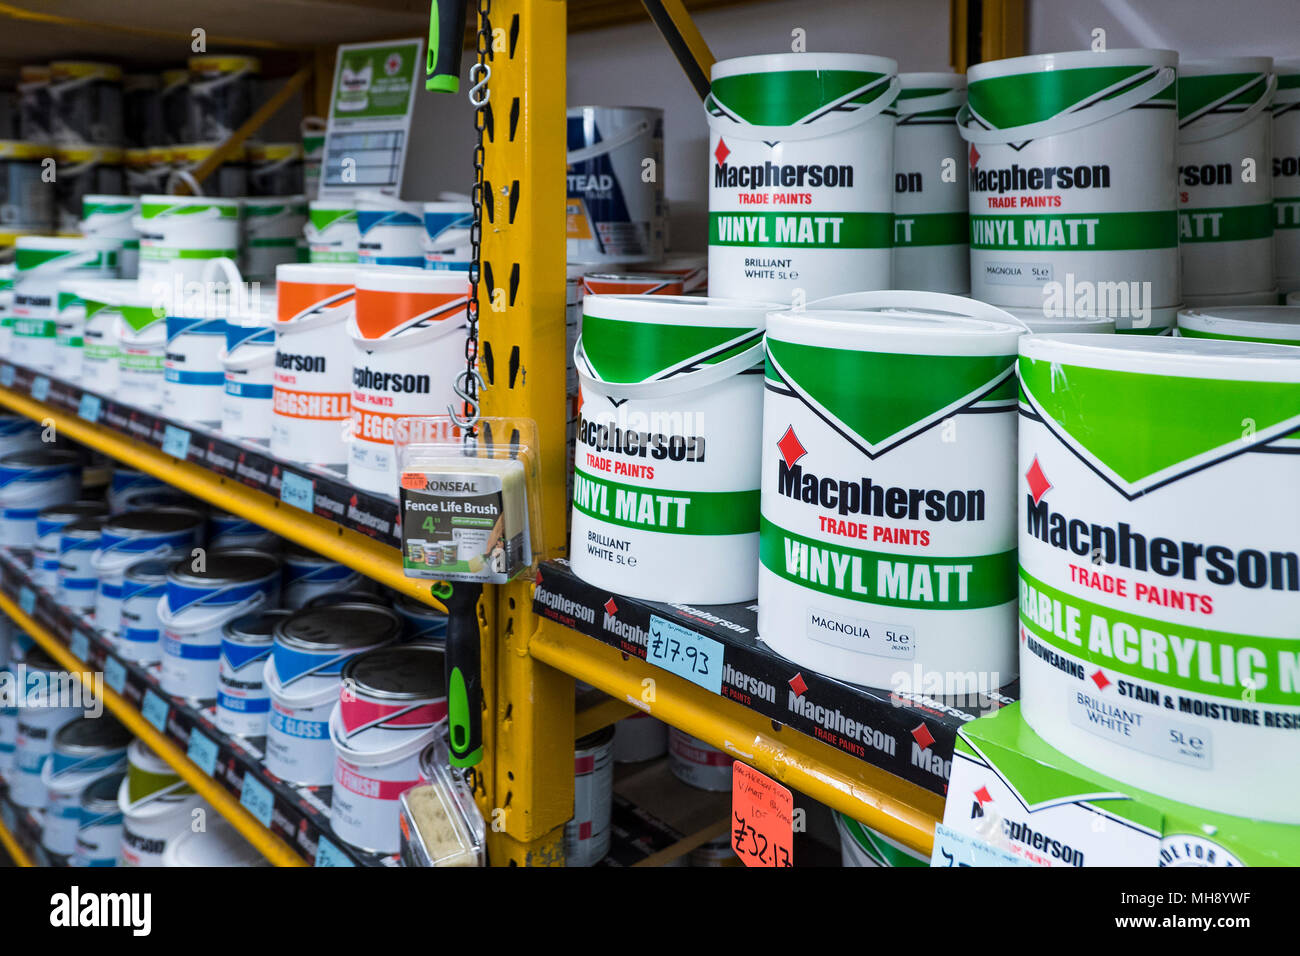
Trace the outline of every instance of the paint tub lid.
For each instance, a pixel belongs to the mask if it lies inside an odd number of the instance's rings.
[[[448,270],[435,270],[406,266],[378,266],[359,269],[356,274],[355,286],[359,290],[396,293],[435,294],[468,294],[468,279],[466,273]]]
[[[235,618],[224,625],[222,631],[223,639],[234,643],[255,646],[268,646],[272,643],[274,631],[279,622],[290,616],[293,612],[287,609],[271,609],[258,611]]]
[[[382,647],[356,655],[343,666],[341,677],[343,681],[352,680],[357,690],[368,697],[396,701],[430,700],[447,697],[443,650],[429,644],[406,644]]]
[[[1026,331],[1010,317],[1004,322],[925,311],[868,311],[811,309],[799,312],[780,312],[769,315],[768,332],[773,339],[826,348],[925,355],[985,355],[1014,353],[1016,340]]]
[[[125,750],[134,738],[130,731],[115,719],[82,717],[66,724],[57,730],[54,736],[53,747],[58,753],[68,756],[89,756],[115,750]]]
[[[1247,56],[1245,57],[1230,57],[1184,60],[1178,64],[1179,78],[1198,76],[1208,76],[1239,73],[1268,73],[1273,71],[1274,65],[1273,58],[1264,56]]]
[[[790,308],[783,304],[704,296],[650,296],[631,294],[598,294],[584,297],[582,307],[585,316],[629,322],[672,325],[707,326],[746,329],[763,329],[767,313]]]
[[[64,468],[81,464],[81,455],[75,451],[60,449],[33,448],[13,452],[0,458],[0,468],[23,469]]]
[[[311,652],[343,651],[354,648],[360,650],[386,643],[399,637],[403,629],[402,620],[392,609],[371,604],[341,604],[300,610],[278,624],[275,630],[275,641],[289,648]]]
[[[82,811],[93,817],[116,813],[119,808],[117,795],[124,783],[126,776],[124,771],[107,775],[91,782],[82,793],[80,803]]]
[[[171,506],[164,506],[155,508],[135,510],[110,517],[104,526],[105,532],[124,538],[138,537],[155,534],[169,534],[197,529],[204,522],[204,517],[199,513],[186,508]]]
[[[204,586],[217,581],[235,583],[259,581],[277,574],[281,566],[280,558],[258,549],[232,548],[219,548],[207,551],[203,570],[195,571],[192,567],[192,560],[188,557],[175,561],[168,573],[168,581],[181,585]]]
[[[1181,70],[1178,53],[1172,50],[1137,48],[1122,48],[1097,52],[1081,50],[1029,55],[988,61],[971,65],[967,72],[967,81],[971,86],[978,81],[995,77],[1087,68],[1110,68],[1118,66],[1138,66],[1177,67]]]
[[[1256,306],[1229,306],[1210,309],[1187,309],[1178,314],[1178,328],[1207,334],[1211,336],[1242,337],[1273,340],[1279,343],[1293,342],[1300,343],[1300,305],[1260,305]]]
[[[1115,331],[1116,325],[1114,319],[1101,316],[1046,316],[1041,309],[1004,307],[1005,311],[1017,319],[1025,323],[1033,333],[1066,333],[1070,332],[1089,333],[1107,333]]]
[[[65,525],[60,533],[65,537],[76,537],[88,539],[92,538],[99,539],[103,527],[109,517],[102,515],[95,515],[74,520]]]
[[[1144,374],[1231,380],[1300,382],[1300,350],[1293,346],[1230,340],[1150,336],[1063,334],[1024,336],[1019,343],[1022,357],[1065,365],[1077,365]]]
[[[151,558],[128,565],[123,574],[123,579],[136,584],[149,585],[161,584],[166,580],[168,572],[175,562],[169,558]]]
[[[386,607],[392,606],[392,602],[384,595],[367,591],[351,590],[328,591],[313,597],[303,604],[302,609],[325,607],[341,604],[370,604]]]
[[[576,752],[599,749],[613,742],[616,730],[615,726],[611,724],[576,740],[574,746]]]
[[[354,286],[358,270],[354,264],[340,263],[283,263],[276,266],[276,283],[296,283],[314,285],[329,285]]]
[[[711,68],[711,80],[738,75],[777,72],[844,71],[894,74],[898,72],[897,61],[891,58],[867,54],[845,53],[807,52],[799,53],[759,54],[716,61]],[[809,79],[810,84],[819,83],[818,79]]]
[[[169,842],[163,852],[161,864],[165,867],[240,867],[269,865],[265,858],[239,834],[237,830],[223,819],[214,815],[209,817],[209,825],[205,832],[195,832],[188,829]]]
[[[70,522],[87,517],[106,516],[108,509],[106,503],[98,501],[80,500],[74,502],[54,505],[46,507],[38,512],[38,520],[49,520]]]

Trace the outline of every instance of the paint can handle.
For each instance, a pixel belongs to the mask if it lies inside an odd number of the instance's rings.
[[[1234,113],[1223,119],[1214,122],[1185,127],[1180,126],[1178,141],[1180,145],[1206,141],[1226,135],[1245,126],[1264,110],[1271,107],[1277,87],[1277,73],[1268,73],[1265,90],[1250,106],[1238,113]]]

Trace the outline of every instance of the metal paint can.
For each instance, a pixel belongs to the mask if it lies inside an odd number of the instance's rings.
[[[115,638],[121,629],[121,604],[123,597],[123,574],[127,567],[144,559],[171,557],[175,560],[186,555],[202,541],[204,518],[197,512],[181,508],[158,508],[131,512],[110,518],[102,525],[100,542],[92,558],[92,565],[99,580],[95,604],[96,627]]]
[[[565,865],[573,867],[594,866],[608,853],[611,835],[610,822],[612,807],[614,727],[607,726],[576,741],[574,758],[575,798],[573,818],[564,825]]]
[[[56,592],[59,605],[81,614],[92,613],[95,606],[99,579],[93,565],[93,556],[99,544],[102,527],[108,519],[102,515],[79,519],[68,524],[62,529],[60,536]]]
[[[255,612],[227,622],[223,628],[219,663],[216,720],[217,728],[225,733],[246,737],[262,737],[266,735],[270,698],[264,682],[265,665],[270,656],[275,625],[291,614],[290,610],[276,609]]]
[[[119,771],[94,780],[82,791],[74,851],[69,865],[76,867],[116,867],[121,842],[122,814],[116,797],[125,779],[126,774]]]
[[[23,670],[13,669],[23,679],[15,682],[19,698],[15,740],[15,766],[9,782],[9,798],[15,805],[36,810],[43,810],[48,800],[48,793],[41,776],[44,765],[52,756],[55,733],[66,724],[82,715],[84,707],[52,703],[60,688],[79,687],[43,649],[33,648],[27,652],[22,663]]]
[[[127,747],[133,738],[129,731],[111,717],[94,718],[83,716],[64,725],[55,732],[51,757],[43,765],[41,779],[48,792],[48,799],[44,810],[41,843],[50,852],[68,856],[75,852],[77,832],[80,826],[82,796],[86,788],[97,779],[125,770]]]
[[[38,513],[36,525],[36,538],[33,548],[33,579],[37,585],[54,594],[58,585],[60,542],[63,529],[69,524],[82,518],[107,515],[107,505],[103,502],[82,500],[48,507]]]
[[[731,790],[733,758],[702,741],[676,728],[669,728],[669,764],[671,772],[681,781],[696,788],[712,791]]]
[[[134,563],[125,569],[122,576],[122,594],[120,608],[120,629],[114,642],[117,653],[123,658],[141,663],[155,663],[161,659],[161,625],[158,615],[158,605],[166,590],[167,573],[174,562],[171,558],[152,558]]]
[[[36,521],[40,510],[50,506],[75,501],[81,489],[81,456],[77,452],[60,449],[35,448],[11,453],[0,458],[0,546],[31,549],[36,542]]]
[[[288,543],[283,555],[283,570],[282,593],[284,605],[292,609],[299,609],[310,599],[326,592],[357,587],[365,579],[360,573],[346,566],[330,560],[293,543]]]

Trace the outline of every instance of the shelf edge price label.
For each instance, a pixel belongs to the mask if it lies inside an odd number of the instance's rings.
[[[166,700],[150,689],[145,692],[141,707],[142,714],[156,729],[165,734],[167,730],[167,720],[170,708]]]
[[[332,842],[323,835],[319,837],[314,866],[319,867],[355,867],[355,863],[337,848]]]
[[[170,424],[165,427],[161,449],[164,453],[182,460],[186,459],[191,441],[191,432]]]
[[[0,367],[0,384],[7,388],[12,387],[15,380],[15,368],[11,365],[6,364]]]
[[[18,597],[18,603],[23,612],[29,616],[34,614],[36,599],[36,593],[29,587],[24,585],[20,589]]]
[[[116,657],[110,655],[105,659],[104,668],[104,674],[105,682],[116,692],[121,694],[125,686],[127,674],[126,666]]]
[[[30,392],[33,398],[44,403],[48,396],[50,385],[50,381],[48,377],[41,375],[35,377],[32,381]]]
[[[90,649],[89,640],[85,633],[79,630],[73,630],[69,637],[69,647],[74,656],[84,662],[88,662]]]
[[[218,745],[196,727],[191,729],[187,750],[187,757],[198,766],[209,776],[215,776],[215,771],[218,754]]]
[[[722,643],[661,617],[651,615],[647,645],[647,661],[682,677],[716,694],[721,694],[722,669],[725,647]]]
[[[257,778],[252,771],[246,771],[244,776],[239,803],[246,809],[265,827],[270,827],[274,800],[270,789]]]
[[[939,868],[968,867],[1016,867],[1033,866],[1030,862],[1000,848],[938,823],[935,829],[935,836],[930,866]]]
[[[285,470],[282,475],[280,500],[307,512],[312,512],[314,507],[314,485],[312,479],[302,476],[290,471]]]
[[[792,867],[794,805],[791,791],[760,772],[738,760],[733,765],[731,836],[732,849],[747,867]]]
[[[84,420],[93,423],[98,423],[102,408],[102,401],[99,396],[89,392],[83,392],[80,399],[78,409],[78,416]]]

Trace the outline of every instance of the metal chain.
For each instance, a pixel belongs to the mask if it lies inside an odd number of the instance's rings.
[[[451,415],[464,430],[467,445],[475,441],[480,413],[478,394],[484,383],[477,370],[478,350],[479,286],[480,282],[484,176],[484,136],[490,92],[487,85],[491,75],[491,68],[487,61],[491,54],[490,0],[478,0],[477,63],[470,68],[468,97],[475,110],[476,142],[473,153],[474,182],[471,189],[472,223],[470,228],[469,297],[467,308],[467,336],[465,348],[466,368],[458,377],[455,391],[463,400],[463,416]]]

